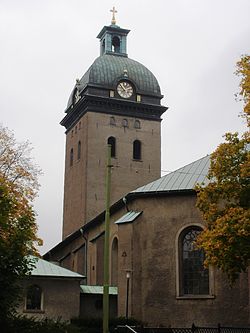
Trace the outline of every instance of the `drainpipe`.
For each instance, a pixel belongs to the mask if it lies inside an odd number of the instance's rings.
[[[87,239],[84,234],[82,228],[80,228],[80,230],[81,234],[85,241],[85,273],[86,277],[85,282],[86,280],[86,286],[87,284],[87,245],[88,247]]]

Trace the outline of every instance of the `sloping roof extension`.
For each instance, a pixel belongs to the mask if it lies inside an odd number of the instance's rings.
[[[33,262],[35,266],[31,272],[31,276],[47,277],[64,278],[75,278],[82,279],[85,277],[84,276],[70,270],[64,268],[52,263],[37,257],[32,256],[32,262]]]
[[[103,286],[94,286],[86,285],[82,285],[80,286],[81,290],[81,293],[88,294],[103,294]],[[117,295],[118,293],[118,288],[116,287],[111,287],[110,285],[109,290],[109,295]]]
[[[132,211],[130,211],[128,212],[117,220],[117,221],[114,222],[117,224],[130,223],[137,219],[137,217],[141,215],[142,213],[142,211],[138,212]]]
[[[160,192],[172,191],[193,190],[197,183],[207,185],[209,181],[208,182],[207,176],[210,165],[210,156],[208,155],[183,167],[162,177],[131,192],[131,193]]]

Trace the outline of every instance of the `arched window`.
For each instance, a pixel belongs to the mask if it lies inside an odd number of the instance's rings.
[[[126,118],[122,120],[122,126],[124,127],[128,127],[128,120]]]
[[[135,120],[134,124],[134,128],[139,129],[141,128],[140,121],[139,120]]]
[[[119,37],[115,36],[112,38],[112,52],[114,52],[119,53],[120,51],[120,41]]]
[[[115,117],[110,117],[110,125],[115,126],[116,124]]]
[[[133,143],[133,159],[136,160],[141,160],[141,142],[139,140],[135,140]]]
[[[209,295],[209,271],[204,266],[205,255],[203,249],[198,249],[195,245],[195,241],[197,237],[202,230],[200,227],[194,226],[186,229],[182,232],[179,238],[179,264],[180,294],[184,296],[187,295]]]
[[[118,280],[118,239],[115,237],[112,243],[111,254],[111,285],[113,286],[117,286]]]
[[[111,144],[111,157],[115,157],[116,155],[116,141],[115,137],[112,137],[112,136],[108,138],[107,142],[110,146]]]
[[[81,141],[79,141],[78,144],[77,158],[79,160],[81,157]]]
[[[37,285],[32,285],[27,288],[26,299],[26,309],[29,310],[41,310],[42,308],[42,289]]]
[[[74,156],[73,149],[74,148],[71,148],[70,153],[70,166],[73,166],[73,156],[74,158],[73,154]]]

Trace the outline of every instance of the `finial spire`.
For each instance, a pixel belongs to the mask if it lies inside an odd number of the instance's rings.
[[[111,13],[112,11],[112,17],[111,24],[114,25],[116,24],[115,13],[117,13],[117,11],[114,6],[113,7],[110,11]]]

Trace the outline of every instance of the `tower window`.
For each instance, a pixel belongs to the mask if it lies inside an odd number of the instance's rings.
[[[137,102],[141,102],[141,95],[137,95],[136,98]]]
[[[181,286],[180,291],[181,295],[209,295],[209,274],[208,270],[204,266],[205,255],[203,250],[196,248],[194,243],[197,237],[202,230],[201,228],[195,226],[190,228],[185,229],[181,234],[179,240],[179,268],[180,275],[179,277]]]
[[[79,141],[78,144],[77,158],[79,160],[81,157],[81,141]]]
[[[135,120],[134,124],[134,128],[139,129],[141,128],[140,121],[139,120]]]
[[[116,122],[115,117],[110,117],[110,125],[115,126],[116,124]]]
[[[137,140],[136,139],[133,143],[133,159],[136,160],[141,160],[141,141]]]
[[[110,97],[113,98],[114,96],[114,90],[110,90]]]
[[[123,119],[122,122],[122,126],[124,127],[128,127],[128,120],[127,119]]]
[[[119,53],[120,51],[120,41],[119,37],[115,36],[112,38],[112,52]]]
[[[110,146],[111,144],[111,157],[115,157],[116,155],[116,141],[115,137],[112,137],[112,136],[108,138],[107,142]]]
[[[70,166],[73,166],[73,154],[74,156],[73,152],[73,148],[71,148],[70,153]]]

